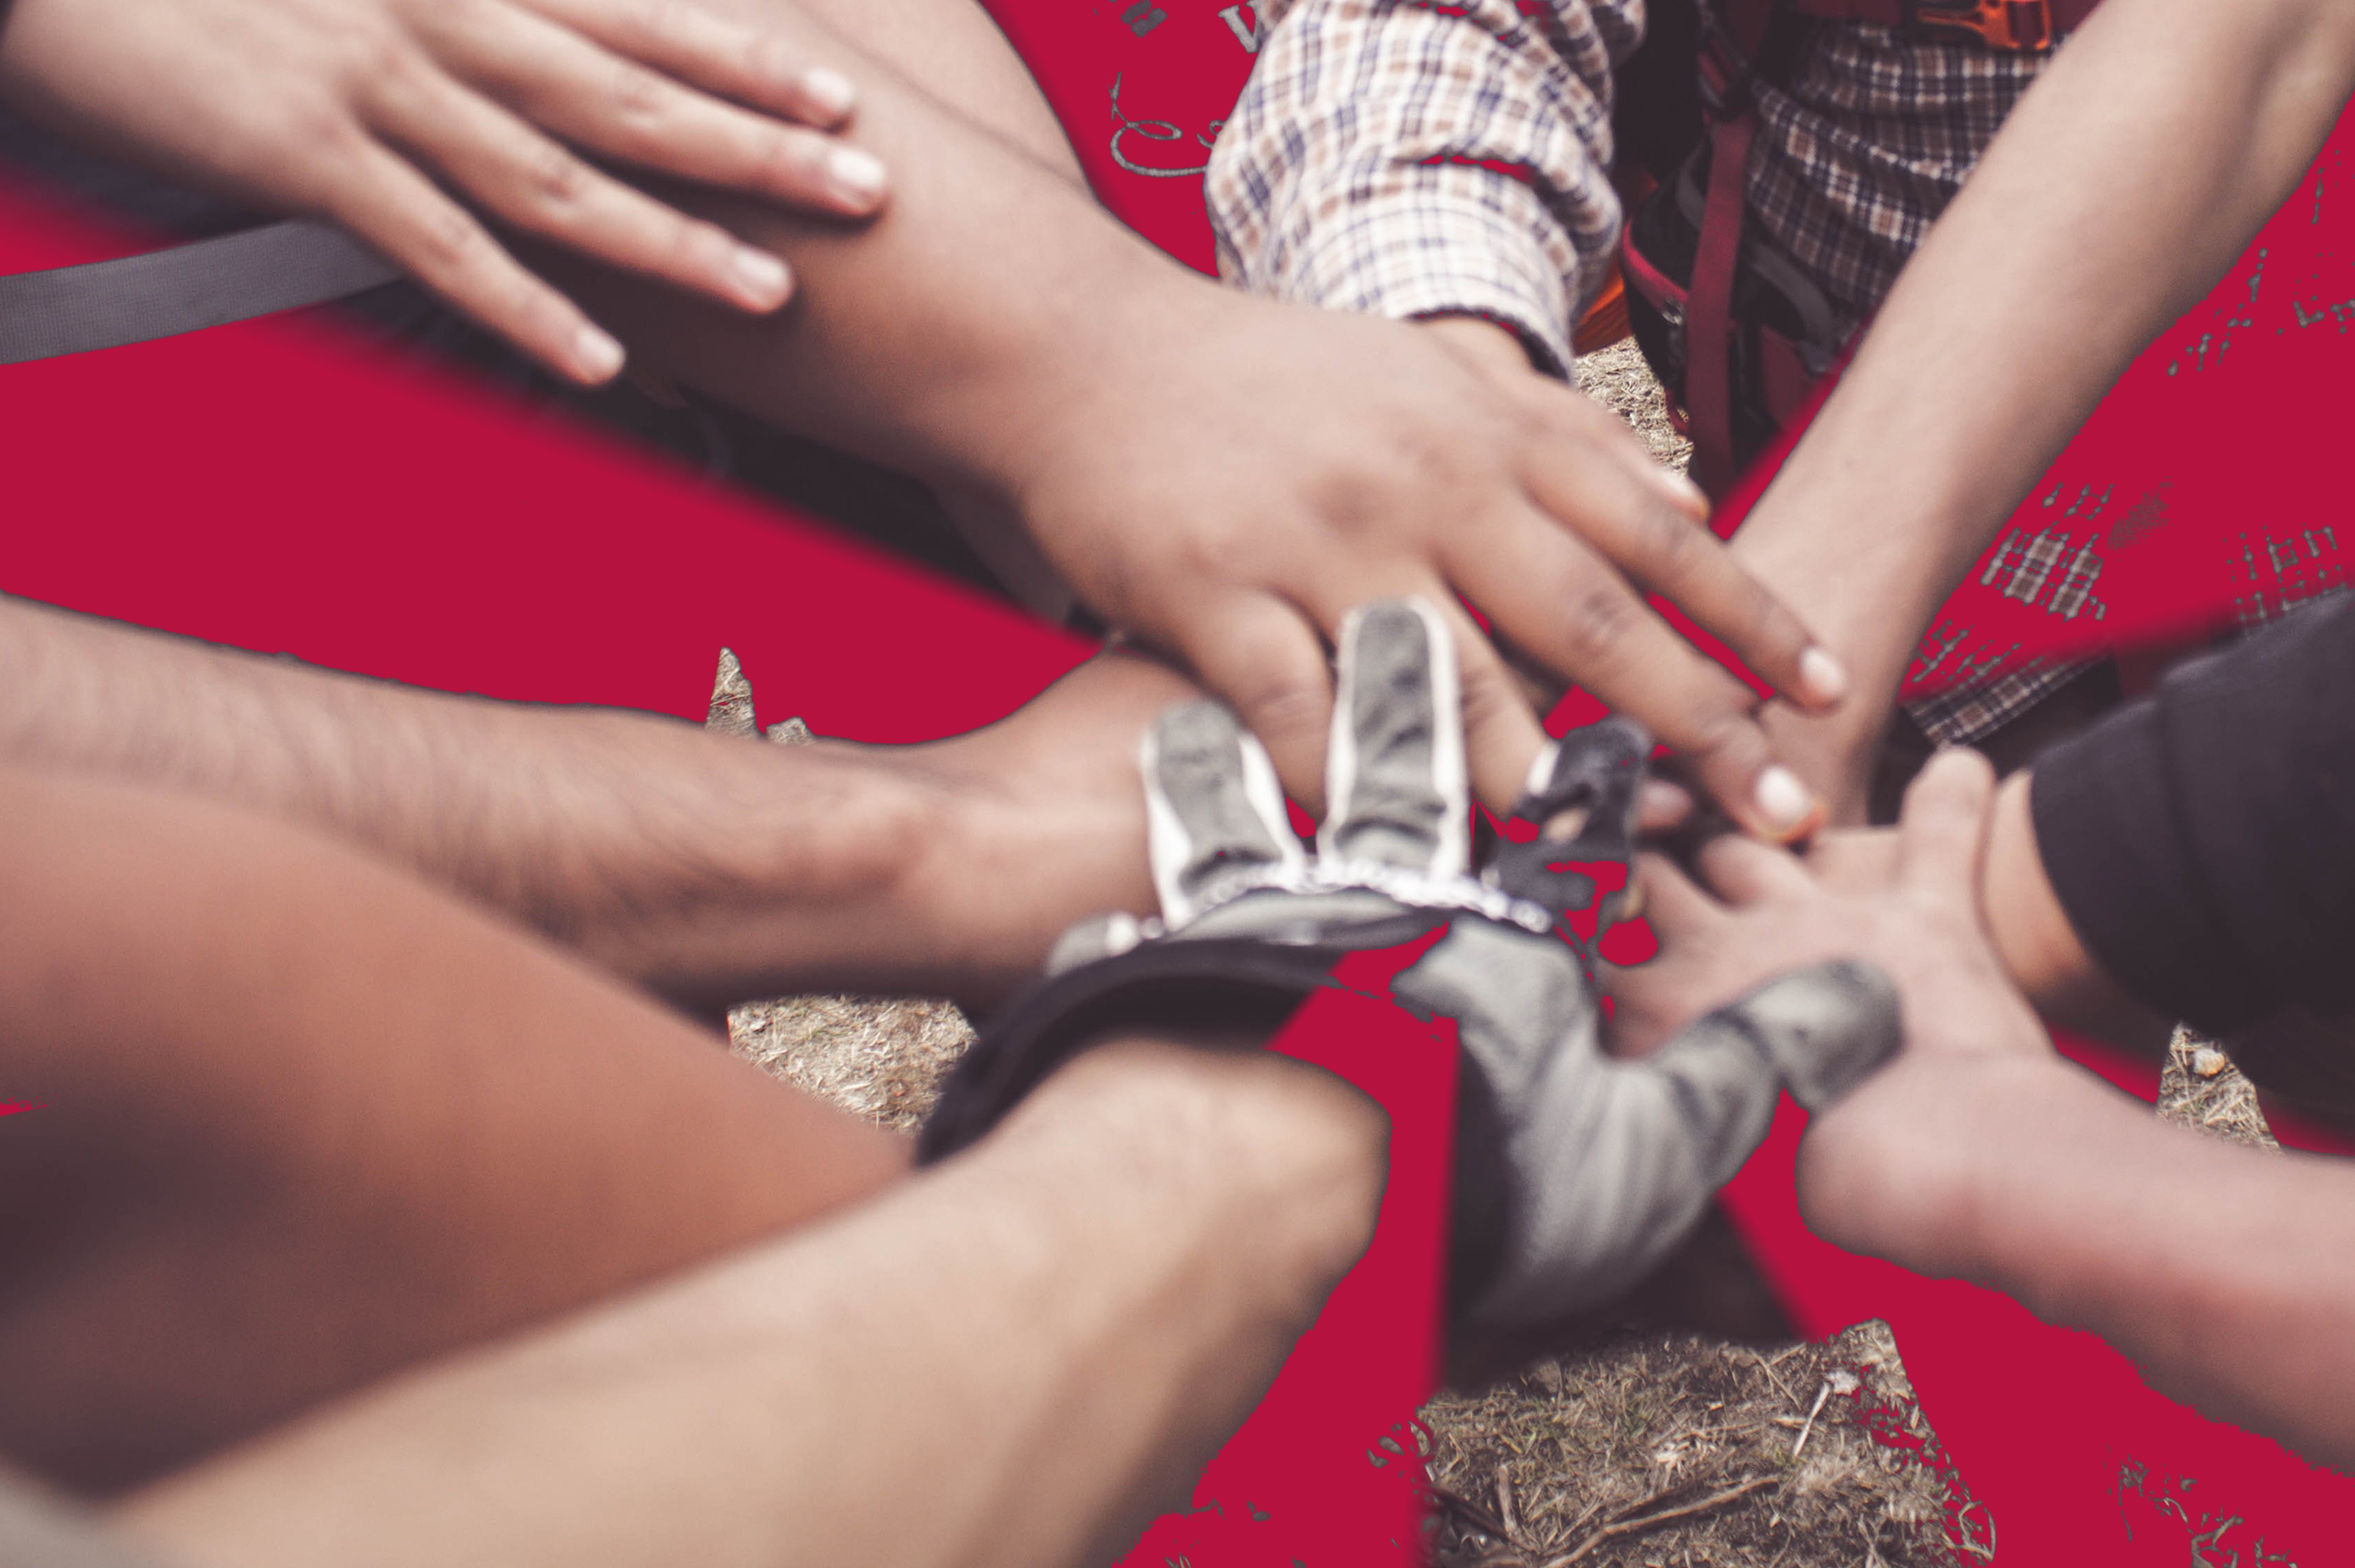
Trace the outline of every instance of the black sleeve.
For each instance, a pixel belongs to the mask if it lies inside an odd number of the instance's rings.
[[[155,1568],[152,1560],[121,1546],[105,1534],[95,1518],[46,1493],[15,1475],[0,1471],[0,1563],[9,1568]]]
[[[2342,595],[2303,609],[2230,651],[2201,659],[2171,674],[2157,691],[2044,753],[2035,763],[2030,798],[2038,848],[2060,903],[2089,952],[2139,1001],[2211,1033],[2230,1032],[2287,1003],[2335,1014],[2355,1000],[2355,599]]]

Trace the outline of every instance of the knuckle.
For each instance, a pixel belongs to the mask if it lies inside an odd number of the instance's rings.
[[[347,91],[375,95],[410,81],[415,70],[418,60],[408,38],[390,27],[361,27],[344,38],[341,75]]]
[[[624,117],[636,120],[657,119],[672,109],[677,101],[677,91],[666,78],[631,60],[615,60],[610,82],[610,93],[615,108]]]
[[[450,278],[472,272],[481,261],[485,241],[480,229],[464,211],[452,205],[437,205],[418,225],[417,248],[421,263],[429,275]]]
[[[1607,667],[1620,660],[1638,630],[1644,612],[1632,594],[1614,582],[1588,583],[1572,592],[1563,630],[1563,644],[1572,663],[1581,667]]]
[[[1480,735],[1529,715],[1529,708],[1500,668],[1483,661],[1476,664],[1466,659],[1464,666],[1459,696],[1461,722],[1468,735]]]
[[[1661,506],[1646,506],[1641,514],[1639,548],[1653,574],[1664,581],[1685,581],[1707,573],[1717,557],[1714,536],[1707,535],[1700,526]]]
[[[360,151],[367,139],[346,105],[330,93],[304,91],[289,97],[270,119],[262,135],[250,144],[229,152],[234,172],[244,172],[246,166],[267,167],[276,165],[289,149],[301,149],[311,167],[317,168],[321,162],[343,162]]]
[[[1745,631],[1749,645],[1764,650],[1787,661],[1794,661],[1814,641],[1803,623],[1762,585],[1745,578],[1743,591],[1750,603]]]
[[[1746,773],[1764,764],[1767,749],[1764,736],[1753,721],[1750,707],[1739,701],[1721,701],[1694,709],[1679,749],[1730,771]],[[1719,693],[1721,699],[1731,694]]]
[[[760,132],[752,156],[755,167],[768,176],[791,185],[815,187],[824,184],[832,144],[822,136],[770,128]]]
[[[534,147],[527,161],[527,178],[530,200],[544,217],[560,219],[570,216],[586,197],[591,176],[590,169],[580,158],[554,142],[542,140]]]
[[[697,276],[710,275],[723,270],[736,246],[732,237],[716,225],[691,219],[673,213],[664,219],[667,231],[662,243],[677,272]]]
[[[1322,683],[1288,672],[1254,672],[1230,681],[1227,695],[1252,729],[1272,745],[1289,740],[1321,738],[1328,720],[1327,694]]]
[[[1427,432],[1410,427],[1388,431],[1359,451],[1325,466],[1312,484],[1318,511],[1336,525],[1353,533],[1369,532],[1401,517],[1433,514],[1441,509],[1430,504],[1455,492],[1446,454],[1430,441]]]
[[[1166,541],[1166,570],[1175,581],[1191,583],[1256,581],[1268,575],[1255,569],[1257,530],[1230,520],[1208,520],[1178,532]]]
[[[676,39],[687,29],[689,7],[686,0],[633,0],[623,10],[618,18],[623,37],[641,46],[667,42]]]

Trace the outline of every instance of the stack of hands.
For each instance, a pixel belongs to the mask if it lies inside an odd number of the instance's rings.
[[[1562,867],[1629,859],[1642,827],[1676,826],[1678,796],[1646,785],[1646,736],[1623,720],[1573,731],[1550,752],[1514,813],[1540,837],[1473,865],[1457,682],[1447,617],[1429,603],[1389,600],[1351,613],[1340,639],[1327,816],[1312,856],[1292,835],[1268,754],[1221,704],[1200,700],[1168,709],[1145,740],[1142,763],[1158,917],[1102,916],[1067,933],[1044,983],[1000,1016],[961,1065],[926,1136],[932,1158],[968,1146],[1069,1058],[1126,1027],[1187,1028],[1213,1049],[1254,1048],[1343,954],[1449,933],[1392,984],[1411,1011],[1455,1020],[1465,1052],[1459,1094],[1452,1354],[1459,1375],[1493,1371],[1545,1342],[1549,1329],[1625,1289],[1668,1253],[1760,1142],[1784,1090],[1816,1114],[1802,1156],[1802,1207],[1817,1232],[1842,1244],[1934,1268],[1968,1173],[1973,1111],[2019,1091],[2019,1067],[2052,1058],[2046,1038],[1990,947],[1977,902],[1994,780],[1985,761],[1966,751],[1944,754],[1915,784],[1899,829],[1825,834],[1801,856],[1729,831],[1701,844],[1691,874],[1655,849],[1636,856],[1634,886],[1662,944],[1651,964],[1607,972],[1615,1010],[1606,1022],[1593,954],[1566,926],[1594,884]]]
[[[805,211],[858,220],[885,203],[884,165],[846,139],[858,95],[849,75],[806,57],[755,17],[687,0],[142,0],[95,7],[76,0],[27,0],[9,15],[0,60],[0,92],[63,132],[124,152],[229,196],[336,219],[449,304],[559,374],[583,383],[604,382],[623,368],[623,347],[562,293],[518,262],[486,226],[491,221],[757,314],[776,310],[794,284],[783,260],[640,191],[601,163],[743,192]]]
[[[1859,712],[1844,664],[1702,527],[1706,503],[1611,413],[1530,368],[1492,327],[1455,321],[1416,326],[1277,304],[1211,287],[1121,236],[1080,193],[1050,179],[1033,246],[1009,249],[1000,275],[939,276],[940,244],[973,221],[937,185],[1039,178],[976,139],[966,167],[931,172],[900,219],[861,238],[858,274],[834,274],[783,339],[744,340],[743,356],[782,364],[774,343],[811,337],[817,381],[878,380],[878,427],[814,432],[910,468],[1020,534],[1105,621],[1179,658],[1263,741],[1295,798],[1317,803],[1331,698],[1328,652],[1351,606],[1409,594],[1440,606],[1458,642],[1470,781],[1478,800],[1508,810],[1545,742],[1538,715],[1574,682],[1649,727],[1745,829],[1775,839],[1805,834],[1837,781],[1801,755],[1784,720]],[[600,383],[623,367],[620,340],[507,249],[514,236],[767,316],[801,284],[777,253],[696,212],[730,192],[852,231],[883,208],[888,174],[952,112],[913,94],[793,5],[689,0],[19,0],[0,39],[0,93],[53,127],[261,206],[338,220],[449,304],[568,379]],[[930,365],[886,366],[870,325],[901,319],[935,360],[984,316],[1027,324],[992,336],[953,441],[927,424],[956,380]],[[1654,612],[1646,592],[1669,600],[1785,699],[1774,709]],[[1049,323],[1006,291],[1068,272],[1081,285]],[[653,368],[693,384],[664,342],[645,342]],[[757,414],[794,422],[732,383],[717,389]],[[829,348],[863,342],[858,367]]]

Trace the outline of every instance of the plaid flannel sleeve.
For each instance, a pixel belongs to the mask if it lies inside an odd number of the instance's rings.
[[[1612,69],[1639,38],[1642,0],[1476,0],[1445,5],[1393,0],[1297,0],[1258,7],[1268,27],[1252,76],[1212,152],[1206,190],[1223,277],[1256,293],[1401,318],[1465,312],[1511,326],[1555,373],[1568,372],[1576,315],[1604,283],[1622,218],[1610,181]]]

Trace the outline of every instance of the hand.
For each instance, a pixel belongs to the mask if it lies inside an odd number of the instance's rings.
[[[2030,1094],[2068,1070],[2005,973],[1981,918],[1977,892],[1992,800],[1993,772],[1977,753],[1955,749],[1934,758],[1909,791],[1900,828],[1827,835],[1804,859],[1731,836],[1714,840],[1700,856],[1706,891],[1657,855],[1639,858],[1636,880],[1662,950],[1651,963],[1609,973],[1616,1051],[1636,1051],[1772,975],[1833,958],[1859,958],[1878,966],[1896,986],[1905,1018],[1905,1046],[1892,1063],[1814,1120],[1800,1155],[1800,1201],[1811,1226],[1835,1243],[1935,1271],[1953,1252],[1977,1153],[1970,1129],[2009,1095]]]
[[[563,376],[592,384],[620,370],[623,348],[561,293],[517,262],[443,183],[496,219],[604,261],[764,314],[785,302],[792,280],[779,259],[638,192],[587,160],[597,156],[851,219],[875,212],[885,194],[882,165],[834,135],[852,110],[853,84],[744,21],[688,0],[17,0],[0,41],[0,91],[48,121],[248,199],[336,219],[451,304]]]
[[[1049,979],[992,1023],[948,1083],[920,1145],[921,1158],[943,1158],[979,1138],[1063,1061],[1178,1005],[1214,1047],[1256,1046],[1347,953],[1395,946],[1444,923],[1448,933],[1393,982],[1394,996],[1422,1015],[1456,1019],[1462,1049],[1451,1340],[1463,1371],[1623,1288],[1673,1246],[1763,1135],[1785,1083],[1812,1105],[1833,1098],[1894,1049],[1897,1018],[1886,985],[1855,965],[1788,976],[1699,1020],[1644,1063],[1612,1062],[1595,1051],[1599,1012],[1580,950],[1559,934],[1560,916],[1592,895],[1592,882],[1554,873],[1550,861],[1625,859],[1649,741],[1622,720],[1566,736],[1521,814],[1550,825],[1575,816],[1573,834],[1529,854],[1503,850],[1476,877],[1470,861],[1463,764],[1445,618],[1430,603],[1382,602],[1353,613],[1339,639],[1341,709],[1331,738],[1337,794],[1311,856],[1293,835],[1265,753],[1221,704],[1195,700],[1161,715],[1142,754],[1158,920],[1114,915],[1078,925],[1058,944]]]
[[[996,1002],[1036,975],[1062,930],[1085,914],[1114,909],[1145,915],[1156,907],[1146,854],[1147,829],[1136,771],[1138,744],[1156,717],[1170,705],[1199,696],[1198,688],[1167,667],[1132,649],[1114,649],[1085,663],[1006,719],[970,734],[912,747],[878,749],[891,766],[932,780],[933,797],[945,803],[946,827],[932,843],[911,847],[913,898],[936,928],[958,933],[937,944],[942,961],[954,960],[956,994],[968,1003]]]
[[[1785,702],[1769,702],[1758,717],[1776,757],[1785,763],[1823,801],[1823,827],[1842,829],[1862,828],[1870,817],[1873,777],[1882,739],[1895,709],[1888,703],[1874,704],[1870,694],[1861,694],[1832,714],[1810,714]]]
[[[1806,831],[1817,808],[1795,774],[1774,764],[1752,690],[1678,636],[1638,593],[1658,591],[1780,689],[1813,709],[1836,703],[1847,682],[1836,660],[1701,528],[1698,493],[1657,466],[1618,419],[1564,386],[1463,353],[1423,328],[1204,292],[1189,296],[1162,291],[1129,307],[1106,305],[1114,334],[1096,337],[1088,382],[1070,388],[1014,483],[1016,505],[1046,554],[1098,612],[1184,658],[1265,743],[1292,794],[1317,805],[1333,690],[1325,651],[1351,607],[1385,597],[1418,597],[1444,607],[1455,635],[1473,789],[1494,810],[1510,807],[1544,741],[1536,713],[1496,648],[1506,646],[1558,682],[1576,681],[1685,753],[1700,781],[1751,831],[1780,838]],[[1457,600],[1489,617],[1494,646]]]

